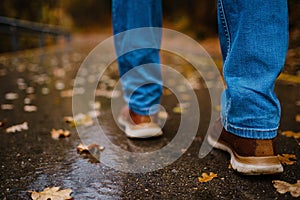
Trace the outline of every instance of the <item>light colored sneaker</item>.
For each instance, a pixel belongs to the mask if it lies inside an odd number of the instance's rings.
[[[119,124],[125,127],[125,131],[124,131],[127,137],[132,138],[144,138],[157,137],[163,134],[161,127],[156,123],[155,122],[155,117],[153,116],[139,115],[128,109],[128,107],[124,107],[121,111],[119,115],[117,120]]]
[[[240,173],[247,175],[256,175],[271,174],[275,174],[283,172],[283,167],[277,157],[275,147],[275,139],[262,139],[264,140],[255,139],[243,138],[230,133],[225,130],[222,126],[219,119],[212,128],[212,129],[208,131],[208,140],[209,144],[215,148],[220,149],[229,153],[231,157],[230,162],[233,169]],[[221,134],[217,134],[217,131],[221,132]]]

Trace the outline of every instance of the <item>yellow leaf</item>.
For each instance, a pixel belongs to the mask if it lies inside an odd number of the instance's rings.
[[[282,194],[287,193],[285,192],[290,192],[290,194],[294,197],[299,197],[300,195],[300,180],[297,180],[297,183],[293,184],[288,183],[284,181],[277,180],[273,180],[272,182],[274,187],[278,190],[276,191]]]
[[[78,126],[84,125],[85,126],[89,126],[93,125],[94,121],[93,123],[92,117],[88,114],[84,114],[80,113],[76,115],[75,114],[74,118],[70,116],[68,116],[64,117],[64,121],[69,124],[69,125],[73,127]]]
[[[212,172],[211,171],[209,175],[206,173],[202,173],[202,177],[198,177],[198,181],[201,183],[210,181],[214,178],[217,177],[217,174],[216,174]]]
[[[29,191],[31,194],[31,198],[34,200],[49,200],[47,199],[56,200],[69,200],[73,198],[70,195],[70,194],[72,191],[71,189],[59,190],[59,187],[53,187],[51,188],[46,188],[42,191],[41,192]]]
[[[163,90],[163,96],[168,96],[172,94],[172,93],[169,89],[165,88]]]
[[[173,112],[179,114],[184,112],[184,108],[177,106],[173,108]]]
[[[296,155],[292,154],[283,154],[281,155],[277,155],[278,158],[281,163],[285,165],[292,165],[296,163]]]
[[[283,131],[281,134],[287,137],[294,137],[296,139],[300,138],[300,132],[288,131]]]

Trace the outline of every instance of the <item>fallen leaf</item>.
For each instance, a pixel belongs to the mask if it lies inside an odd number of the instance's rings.
[[[12,110],[14,107],[14,105],[10,104],[1,104],[1,109],[4,110]]]
[[[294,197],[299,197],[300,195],[300,180],[297,180],[297,183],[293,184],[288,183],[284,181],[277,180],[273,180],[272,182],[274,187],[278,190],[276,191],[282,194],[287,193],[285,192],[290,192],[290,194]]]
[[[296,155],[292,154],[283,154],[281,155],[277,155],[278,158],[281,163],[285,165],[292,165],[296,163]]]
[[[163,119],[167,119],[168,117],[168,113],[165,111],[159,111],[157,114],[158,118]]]
[[[88,116],[90,116],[92,118],[98,118],[96,117],[100,116],[100,111],[96,110],[93,110],[88,112]]]
[[[24,111],[27,112],[36,112],[37,111],[37,107],[33,105],[25,105],[24,107]]]
[[[6,132],[9,133],[19,132],[23,130],[28,130],[28,124],[27,122],[23,122],[25,123],[15,125],[10,127],[6,129]]]
[[[296,139],[300,138],[300,132],[288,131],[283,131],[281,134],[287,137],[294,137]]]
[[[85,145],[81,143],[77,146],[77,152],[81,154],[84,153],[88,153],[89,155],[90,151],[103,151],[104,149],[104,147],[102,146],[97,145],[99,144],[93,144]]]
[[[36,90],[32,87],[27,87],[26,89],[26,93],[29,94],[33,94],[35,91]]]
[[[19,95],[16,93],[15,93],[9,92],[11,93],[6,93],[5,95],[5,99],[8,100],[13,100],[18,99]]]
[[[46,87],[44,87],[41,89],[41,93],[44,95],[46,95],[50,93],[50,89]]]
[[[89,103],[90,108],[96,110],[100,110],[101,106],[101,102],[99,101],[93,101]]]
[[[84,125],[85,126],[89,126],[93,125],[94,122],[93,121],[91,116],[87,114],[84,114],[80,113],[76,115],[75,114],[74,118],[70,116],[68,116],[64,117],[64,121],[69,124],[69,125],[73,127],[78,126]]]
[[[163,91],[163,96],[168,96],[172,94],[171,90],[166,88],[164,88]]]
[[[56,130],[57,129],[52,129],[51,132],[51,137],[54,139],[58,139],[64,137],[68,137],[70,136],[70,132],[67,130],[60,129]]]
[[[25,90],[27,87],[27,85],[24,81],[24,79],[21,79],[21,78],[17,80],[18,89],[21,90]]]
[[[30,104],[31,103],[31,99],[27,97],[24,99],[24,104]]]
[[[70,189],[60,190],[59,191],[60,187],[54,187],[50,188],[46,188],[42,191],[41,192],[31,191],[27,191],[31,193],[31,198],[34,200],[69,200],[73,198],[70,195],[71,192],[72,194],[72,190]]]
[[[184,108],[177,106],[173,108],[173,112],[177,114],[183,113],[184,112]]]
[[[198,177],[198,181],[201,183],[210,181],[214,178],[217,177],[217,174],[216,174],[212,172],[210,172],[209,175],[206,173],[202,173],[202,176],[201,174],[202,177]]]
[[[63,98],[72,97],[73,95],[73,90],[64,90],[60,92],[60,96]]]
[[[62,119],[64,119],[64,122],[68,123],[70,126],[75,127],[76,125],[74,120],[73,117],[69,116],[66,116]]]
[[[55,88],[58,90],[63,90],[65,88],[65,84],[61,81],[57,81],[55,84]]]
[[[61,78],[65,77],[66,72],[65,71],[64,69],[60,68],[54,68],[53,71],[53,75],[56,77]]]

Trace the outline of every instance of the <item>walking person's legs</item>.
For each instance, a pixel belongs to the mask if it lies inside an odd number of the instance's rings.
[[[161,0],[146,0],[142,1],[114,0],[112,2],[113,27],[114,35],[118,34],[115,38],[115,45],[118,58],[118,63],[122,86],[124,94],[124,98],[129,107],[129,111],[124,109],[118,120],[121,124],[125,126],[125,133],[130,137],[148,137],[157,136],[162,134],[161,129],[153,121],[151,116],[157,113],[159,108],[160,99],[162,92],[162,83],[159,52],[161,36],[161,31],[157,31],[154,27],[162,27],[162,19]],[[137,29],[135,28],[144,28],[146,29],[134,32],[123,32],[125,31]],[[150,46],[154,48],[145,48],[145,46]],[[129,52],[128,49],[137,49]],[[128,53],[123,53],[128,51]]]
[[[234,1],[230,0],[218,0],[218,11],[219,33],[221,46],[223,57],[223,71],[226,84],[226,89],[223,93],[222,98],[222,104],[221,123],[224,128],[221,134],[219,141],[215,147],[228,151],[231,155],[231,163],[236,170],[248,174],[264,174],[281,172],[283,169],[276,157],[274,139],[276,136],[280,118],[280,104],[274,92],[274,84],[284,65],[288,43],[288,23],[287,2],[283,0],[268,1],[254,0],[247,1],[239,0]],[[218,139],[210,137],[211,145]]]

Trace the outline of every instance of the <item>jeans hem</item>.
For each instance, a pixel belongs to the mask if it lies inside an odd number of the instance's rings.
[[[153,106],[149,108],[139,108],[129,105],[129,109],[135,113],[141,115],[156,115],[154,114],[158,113],[159,109],[160,109],[159,106]]]
[[[224,126],[225,130],[231,133],[240,137],[254,139],[272,139],[276,137],[277,136],[278,128],[279,127],[268,129],[263,129],[247,128],[237,127],[232,125],[227,122],[226,124],[224,120],[222,120],[223,128]]]

